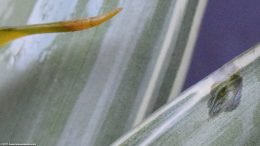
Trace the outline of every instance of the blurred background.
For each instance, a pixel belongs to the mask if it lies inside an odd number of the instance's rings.
[[[260,39],[260,8],[260,0],[252,0],[248,1],[240,0],[231,0],[227,1],[223,0],[209,0],[206,9],[205,14],[201,26],[200,31],[191,62],[187,77],[184,85],[183,90],[189,87],[220,67],[230,60],[244,51],[255,45]]]

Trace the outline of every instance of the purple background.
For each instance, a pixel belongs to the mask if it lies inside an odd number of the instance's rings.
[[[201,26],[201,28],[195,48],[192,60],[188,73],[186,81],[184,85],[184,89],[192,85],[205,77],[239,54],[253,46],[260,40],[260,0],[209,0]]]

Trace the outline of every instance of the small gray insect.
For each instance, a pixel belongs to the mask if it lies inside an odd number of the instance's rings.
[[[213,117],[218,115],[222,112],[228,112],[232,111],[237,108],[240,102],[242,90],[242,77],[238,74],[234,74],[227,80],[213,85],[211,91],[211,97],[208,102],[209,114],[210,117]]]

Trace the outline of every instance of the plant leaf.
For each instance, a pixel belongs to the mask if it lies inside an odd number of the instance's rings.
[[[117,14],[123,9],[119,8],[118,8],[105,14],[100,16],[90,18],[74,20],[70,21],[64,21],[51,23],[41,24],[31,25],[16,27],[8,27],[0,28],[0,46],[8,42],[18,38],[26,36],[35,34],[50,33],[65,32],[69,32],[78,31],[94,27],[101,24],[110,19]]]

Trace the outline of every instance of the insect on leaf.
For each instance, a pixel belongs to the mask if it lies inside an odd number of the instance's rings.
[[[211,97],[208,102],[209,112],[209,116],[212,117],[219,115],[222,112],[230,112],[237,108],[240,102],[242,89],[242,81],[243,83],[242,77],[238,74],[234,74],[227,80],[215,85],[213,85],[211,92]]]

